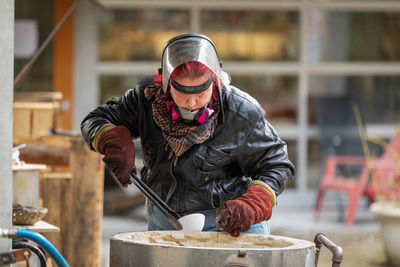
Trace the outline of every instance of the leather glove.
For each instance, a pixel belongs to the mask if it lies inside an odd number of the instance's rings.
[[[238,199],[227,201],[218,209],[214,220],[216,220],[218,229],[226,231],[233,237],[238,237],[241,232],[247,232],[251,227],[254,224],[270,219],[272,212],[272,208],[275,203],[275,195],[272,190],[268,185],[264,184],[266,186],[271,190],[268,190],[263,186],[254,185],[249,187],[245,194]]]
[[[98,138],[97,147],[98,152],[104,155],[103,160],[109,169],[117,178],[122,185],[122,186],[126,187],[127,185],[132,183],[129,179],[129,175],[132,171],[136,174],[136,168],[134,163],[135,157],[135,151],[130,132],[126,127],[122,126],[116,126],[105,132]]]

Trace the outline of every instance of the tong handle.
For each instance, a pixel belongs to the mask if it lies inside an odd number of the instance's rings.
[[[166,217],[171,224],[178,230],[183,230],[182,226],[178,220],[181,217],[174,211],[156,194],[141,180],[133,173],[131,173],[129,178],[131,182],[135,184],[143,194],[153,202],[157,207]]]

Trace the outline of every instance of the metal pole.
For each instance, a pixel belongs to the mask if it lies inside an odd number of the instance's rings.
[[[0,228],[10,228],[12,220],[12,194],[13,190],[12,169],[12,114],[13,92],[13,73],[14,51],[14,0],[0,0],[0,74],[0,82],[1,86],[0,95],[0,105],[2,108],[2,112],[0,112],[0,196]],[[0,233],[0,253],[7,253],[11,251],[11,239],[2,238]]]
[[[307,175],[308,153],[308,95],[309,77],[306,69],[308,56],[307,52],[308,48],[308,41],[307,9],[303,7],[300,12],[300,70],[298,78],[298,106],[297,124],[299,132],[297,143],[297,176],[298,180],[297,189],[300,193],[304,193],[307,189],[307,181],[308,173]]]
[[[100,99],[99,80],[97,72],[97,64],[98,50],[97,46],[98,42],[98,17],[97,19],[98,4],[93,5],[94,1],[82,1],[77,9],[75,13],[75,22],[74,39],[75,43],[74,47],[73,72],[74,81],[73,92],[74,99],[73,130],[76,131],[80,128],[80,124],[84,117],[92,110],[99,105]]]
[[[337,245],[327,238],[324,234],[320,233],[319,233],[315,236],[314,241],[316,248],[315,261],[315,265],[317,266],[319,258],[319,253],[322,246],[323,245],[327,248],[332,252],[332,267],[339,267],[343,259],[343,251],[341,247]]]

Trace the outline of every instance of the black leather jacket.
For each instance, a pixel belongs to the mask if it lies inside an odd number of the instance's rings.
[[[123,125],[129,129],[133,138],[140,138],[144,157],[144,166],[141,171],[141,179],[146,183],[179,214],[183,215],[197,211],[217,208],[225,201],[238,198],[246,191],[249,183],[253,180],[260,180],[268,184],[278,196],[283,190],[285,186],[294,176],[294,167],[288,159],[286,143],[282,141],[265,118],[265,113],[257,101],[246,93],[232,86],[226,89],[222,95],[223,111],[213,135],[208,140],[201,144],[194,145],[179,158],[174,167],[173,160],[168,160],[169,151],[165,151],[166,144],[161,134],[160,128],[155,124],[152,115],[151,100],[144,98],[144,90],[152,80],[148,78],[143,80],[133,89],[128,90],[122,97],[112,98],[87,115],[81,125],[82,134],[86,141],[92,149],[91,143],[98,129],[105,123],[111,123],[115,125]]]

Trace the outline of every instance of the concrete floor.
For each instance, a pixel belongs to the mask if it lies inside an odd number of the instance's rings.
[[[313,210],[316,192],[310,192],[300,195],[293,191],[287,190],[278,199],[278,204],[274,209],[270,223],[272,234],[277,235],[298,238],[312,241],[317,233],[321,232],[338,245],[342,247],[344,251],[344,261],[342,265],[347,267],[352,266],[356,267],[365,266],[371,266],[382,267],[386,266],[382,243],[379,232],[379,225],[375,217],[369,210],[366,200],[362,200],[357,211],[355,224],[352,226],[346,226],[340,217],[341,213],[337,206],[337,195],[327,195],[324,204],[322,213],[319,221],[314,221]],[[145,231],[147,227],[145,215],[144,207],[139,207],[128,212],[123,216],[105,216],[103,220],[102,266],[109,266],[109,240],[112,235],[123,232],[128,232]],[[331,253],[326,249],[322,249],[320,259],[318,266],[331,266]],[[345,203],[345,198],[341,200]]]

